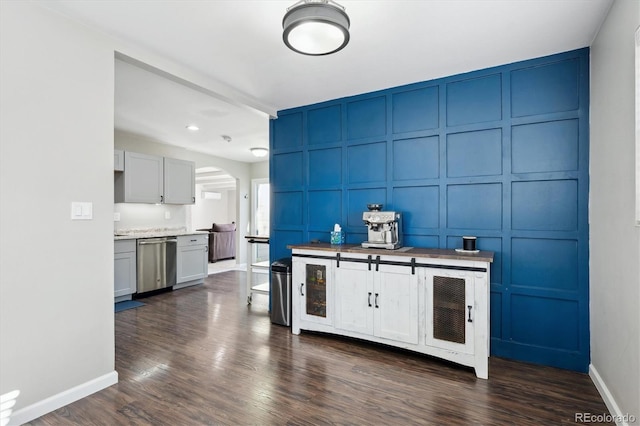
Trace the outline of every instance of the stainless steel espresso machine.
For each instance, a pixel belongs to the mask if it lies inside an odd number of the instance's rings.
[[[373,248],[396,249],[402,247],[402,222],[400,213],[392,211],[381,211],[383,204],[368,204],[367,207],[370,210],[363,213],[363,220],[368,229],[368,240],[362,243],[362,247],[367,248]]]

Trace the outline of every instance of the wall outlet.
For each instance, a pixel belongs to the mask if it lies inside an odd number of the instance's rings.
[[[120,212],[114,212],[114,222],[119,222],[121,218],[120,217]]]
[[[166,211],[165,214],[165,219],[171,219],[171,213],[168,211]]]

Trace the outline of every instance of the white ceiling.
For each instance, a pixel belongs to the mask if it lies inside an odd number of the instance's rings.
[[[340,0],[351,20],[351,41],[344,50],[330,56],[312,57],[297,54],[287,49],[282,41],[282,17],[295,0],[92,0],[41,0],[41,4],[106,33],[121,41],[184,66],[234,89],[254,105],[265,105],[261,112],[235,105],[123,62],[118,62],[116,70],[116,127],[167,143],[239,161],[256,161],[247,150],[254,146],[268,147],[268,113],[279,110],[456,74],[589,46],[614,0]],[[200,125],[200,132],[190,134],[184,127],[191,122]],[[232,143],[223,142],[221,135],[231,135]]]
[[[253,109],[229,103],[122,60],[116,60],[115,71],[115,113],[114,122],[117,129],[140,135],[169,144],[242,162],[265,161],[253,156],[249,149],[253,147],[269,148],[269,128],[267,115]],[[190,131],[185,127],[193,123],[199,127],[198,131]],[[223,139],[223,135],[231,138],[230,143]]]

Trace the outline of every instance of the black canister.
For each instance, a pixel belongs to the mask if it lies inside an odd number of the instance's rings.
[[[468,251],[475,251],[476,249],[476,237],[474,236],[463,236],[463,250]]]

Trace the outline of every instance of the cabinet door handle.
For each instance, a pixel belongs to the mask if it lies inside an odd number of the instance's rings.
[[[370,307],[372,306],[371,301],[371,297],[372,293],[370,292],[368,292],[368,306]]]
[[[195,197],[192,197],[192,198],[193,201],[191,202],[195,203]]]
[[[379,294],[377,293],[375,293],[375,297],[374,301],[375,305],[375,308],[379,308],[378,302],[378,298]]]
[[[301,283],[300,286],[300,295],[303,296],[304,296],[303,289],[304,283]]]
[[[470,305],[467,306],[468,310],[468,320],[466,320],[470,323],[474,322],[473,321],[471,317],[471,314],[472,306]]]
[[[164,198],[162,194],[160,197],[160,202],[163,203],[164,202]]]

